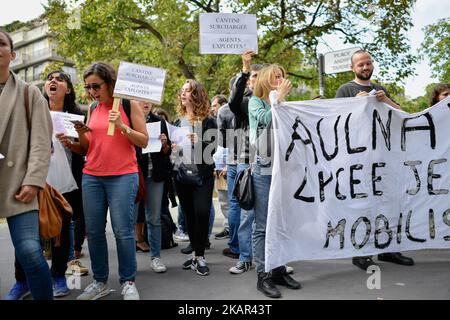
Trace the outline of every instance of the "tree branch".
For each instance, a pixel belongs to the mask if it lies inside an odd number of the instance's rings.
[[[209,1],[208,5],[205,6],[204,4],[196,0],[187,0],[190,2],[194,4],[201,9],[209,13],[211,13],[215,12],[211,7],[212,0]]]
[[[307,76],[306,76],[298,74],[291,72],[287,72],[288,75],[293,76],[297,78],[303,79],[306,80],[313,80],[314,78],[315,77]]]

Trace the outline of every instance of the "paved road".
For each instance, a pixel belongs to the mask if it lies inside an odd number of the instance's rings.
[[[423,250],[405,253],[415,259],[416,265],[411,267],[404,267],[388,263],[380,262],[381,270],[381,289],[369,290],[366,285],[369,275],[353,266],[350,259],[301,262],[290,263],[295,269],[294,278],[300,281],[304,287],[300,290],[280,289],[285,300],[322,299],[450,299],[450,250]],[[150,268],[148,254],[138,253],[138,271],[136,282],[142,299],[159,300],[270,300],[256,290],[256,274],[254,270],[238,275],[229,274],[228,270],[236,261],[222,255],[222,251],[226,246],[226,240],[211,240],[212,246],[205,254],[212,273],[206,277],[197,276],[192,270],[182,270],[181,265],[185,260],[186,256],[180,253],[180,248],[185,247],[186,243],[182,243],[177,247],[162,251],[162,257],[169,269],[163,274],[156,274]],[[13,283],[14,274],[13,267],[13,250],[6,224],[0,224],[0,297],[4,297]],[[109,283],[114,292],[103,299],[117,300],[121,298],[117,272],[117,263],[115,243],[110,226],[108,226],[107,235],[109,246],[110,279]],[[221,230],[223,218],[217,208],[214,233]],[[85,265],[90,266],[86,243],[83,252],[87,255],[81,259]],[[89,276],[81,277],[81,284],[83,288],[93,279]],[[71,294],[63,299],[75,299],[81,290],[73,290]]]

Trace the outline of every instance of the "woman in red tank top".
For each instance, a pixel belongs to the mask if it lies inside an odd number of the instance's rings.
[[[84,74],[84,79],[86,92],[96,101],[96,106],[92,111],[88,120],[87,126],[75,125],[80,137],[80,142],[87,154],[87,158],[82,180],[83,202],[88,239],[89,250],[94,280],[77,299],[82,300],[94,300],[110,294],[107,282],[109,273],[108,264],[108,251],[105,232],[108,208],[113,231],[116,239],[119,267],[119,276],[122,286],[122,295],[125,300],[139,300],[139,295],[134,282],[137,267],[134,234],[134,209],[136,194],[138,187],[138,169],[135,150],[135,146],[145,147],[148,141],[148,137],[142,110],[135,102],[131,102],[131,111],[129,120],[121,104],[118,112],[112,110],[113,100],[113,92],[117,74],[112,66],[101,62],[92,64]],[[113,136],[108,136],[107,132],[110,121],[115,124],[115,131]]]

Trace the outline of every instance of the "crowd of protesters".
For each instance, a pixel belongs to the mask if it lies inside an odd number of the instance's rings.
[[[91,269],[93,280],[76,299],[95,300],[110,294],[109,285],[108,248],[105,231],[108,211],[117,248],[118,272],[124,300],[140,300],[138,286],[135,282],[137,267],[136,252],[148,252],[151,269],[159,274],[167,271],[161,256],[163,230],[162,215],[169,212],[169,205],[179,207],[178,240],[189,240],[190,244],[181,251],[190,255],[183,263],[180,259],[180,268],[193,271],[201,277],[211,274],[205,255],[214,220],[213,192],[218,194],[221,211],[226,219],[223,230],[215,235],[216,239],[229,239],[222,254],[238,261],[229,270],[231,274],[242,274],[256,267],[256,289],[271,298],[282,297],[277,285],[300,290],[301,284],[291,276],[292,268],[284,265],[265,273],[265,241],[272,168],[271,158],[261,151],[272,129],[272,109],[285,100],[293,87],[282,66],[275,64],[258,65],[251,63],[254,52],[246,51],[242,56],[242,70],[238,75],[230,75],[230,97],[219,95],[210,99],[204,85],[194,79],[187,79],[175,97],[177,118],[172,125],[186,129],[187,144],[178,145],[170,140],[168,114],[147,102],[122,99],[117,112],[113,110],[113,93],[117,75],[113,66],[102,62],[93,63],[83,74],[85,92],[91,101],[85,122],[74,125],[78,135],[76,139],[57,132],[53,134],[50,111],[84,115],[75,103],[75,92],[70,76],[59,69],[48,73],[42,94],[37,88],[22,81],[9,69],[10,62],[15,59],[14,43],[6,32],[0,30],[0,103],[2,110],[0,121],[0,181],[0,218],[6,218],[15,252],[15,283],[5,299],[18,300],[29,294],[35,299],[52,299],[70,294],[65,275],[87,275]],[[57,160],[68,163],[75,182],[72,189],[61,192],[73,209],[73,217],[63,219],[60,235],[50,241],[52,265],[48,267],[39,233],[37,195],[56,166],[51,160],[57,147],[63,147],[65,156]],[[355,78],[338,89],[336,97],[365,96],[374,90],[377,99],[395,108],[401,108],[383,87],[372,82],[373,60],[368,52],[359,49],[350,59]],[[250,210],[242,209],[233,191],[236,177],[249,168],[254,189],[254,207]],[[141,154],[149,139],[145,123],[160,122],[161,149],[157,152]],[[403,265],[414,265],[413,260],[398,253],[379,254],[378,259]],[[430,104],[433,105],[450,94],[450,84],[442,84],[435,87]],[[371,257],[355,257],[352,264],[364,270],[375,263]],[[91,266],[83,266],[79,259],[83,256],[82,247],[86,237]],[[107,135],[108,128],[113,123],[115,127],[113,136]],[[26,127],[28,113],[32,128]]]

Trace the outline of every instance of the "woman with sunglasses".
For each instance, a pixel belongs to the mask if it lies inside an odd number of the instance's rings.
[[[87,122],[87,126],[75,125],[80,137],[81,146],[86,150],[86,163],[83,171],[82,190],[89,251],[94,280],[77,299],[82,300],[95,300],[111,293],[107,284],[109,274],[108,263],[108,251],[105,231],[107,219],[106,215],[109,208],[111,222],[116,241],[119,270],[119,276],[124,300],[139,300],[139,294],[134,282],[137,268],[135,245],[134,222],[134,210],[136,194],[138,189],[138,165],[134,146],[146,147],[148,140],[148,135],[142,110],[138,104],[131,100],[129,120],[121,103],[119,111],[112,111],[113,100],[113,92],[116,80],[116,73],[113,67],[102,62],[98,62],[91,65],[84,74],[85,90],[94,101],[95,108],[90,107]],[[114,136],[107,136],[109,123],[115,123]]]
[[[44,187],[50,162],[51,148],[52,124],[47,103],[36,86],[29,86],[9,70],[10,63],[15,59],[16,55],[11,37],[5,32],[0,30],[0,104],[1,108],[0,129],[0,218],[6,218],[16,256],[24,270],[28,286],[35,300],[53,299],[52,282],[50,271],[42,251],[39,234],[38,206],[37,195],[39,190]],[[28,103],[31,126],[31,132],[28,128],[27,113],[25,107]]]

